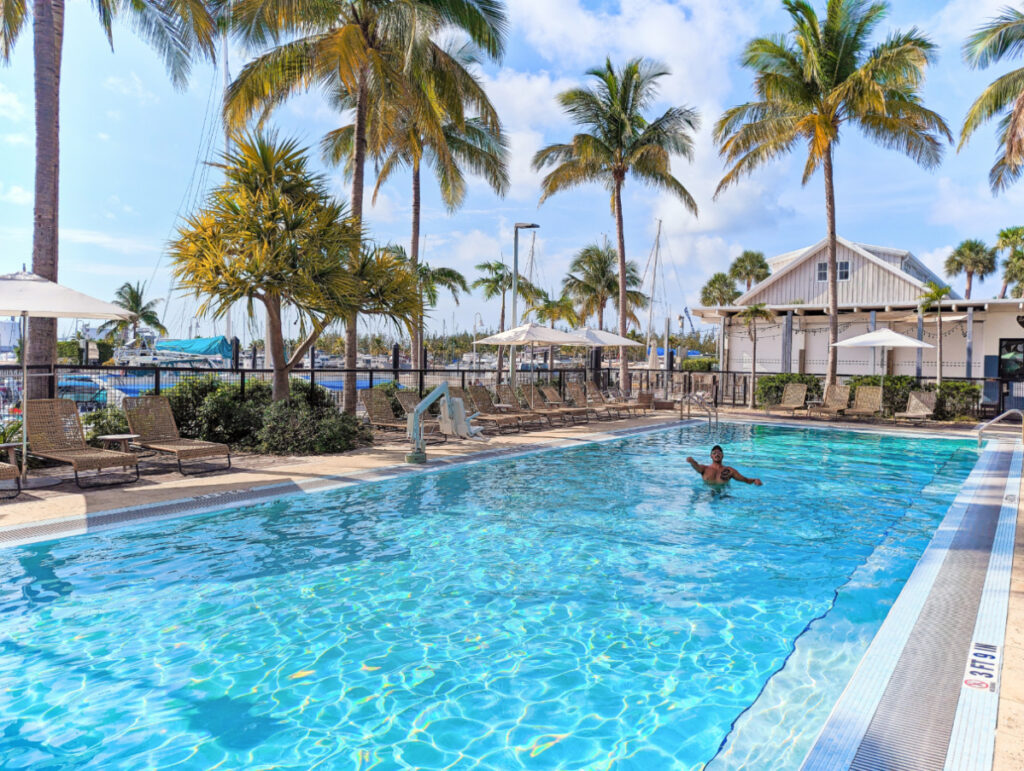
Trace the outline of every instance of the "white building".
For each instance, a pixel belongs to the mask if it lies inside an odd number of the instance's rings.
[[[748,329],[735,316],[751,304],[764,303],[776,320],[757,324],[757,373],[798,372],[823,375],[827,365],[828,341],[827,286],[827,239],[813,245],[769,259],[771,275],[740,296],[731,307],[697,308],[694,314],[721,327],[719,359],[723,371],[750,372],[752,347]],[[839,326],[840,341],[884,326],[934,345],[937,338],[934,312],[922,314],[917,303],[928,281],[945,283],[907,250],[861,244],[839,237],[837,255]],[[985,378],[985,402],[1024,408],[1024,300],[963,299],[954,294],[942,304],[943,378]],[[937,349],[905,349],[883,350],[839,348],[838,375],[883,374],[913,375],[927,379],[935,376]]]

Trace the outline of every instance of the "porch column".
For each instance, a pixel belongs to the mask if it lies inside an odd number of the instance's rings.
[[[877,319],[875,310],[871,310],[869,314],[869,332],[875,331],[877,327]],[[876,372],[877,352],[874,348],[870,348],[870,353],[872,361],[871,374],[875,376]]]
[[[784,330],[782,344],[782,359],[780,371],[784,373],[789,373],[792,371],[793,329],[793,311],[789,309],[786,313],[784,324]]]
[[[918,341],[923,341],[924,328],[923,313],[922,309],[919,306],[917,314],[917,337]],[[916,377],[919,381],[922,377],[922,369],[923,349],[917,347],[916,352]]]
[[[971,379],[972,375],[973,343],[973,332],[974,310],[973,306],[967,309],[966,326],[966,377]]]

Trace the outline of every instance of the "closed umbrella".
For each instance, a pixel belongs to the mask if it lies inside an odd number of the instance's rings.
[[[130,319],[133,314],[121,307],[89,296],[45,279],[35,274],[23,271],[0,276],[0,316],[21,316],[22,339],[22,478],[27,474],[27,411],[24,404],[27,393],[27,371],[28,351],[27,318],[77,318],[109,320],[114,319]]]

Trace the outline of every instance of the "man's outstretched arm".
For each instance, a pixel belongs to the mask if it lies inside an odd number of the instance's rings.
[[[731,479],[748,484],[752,484],[756,486],[762,486],[762,481],[758,478],[750,478],[746,477],[736,470],[735,468],[729,467],[730,477]]]
[[[691,466],[695,471],[703,476],[706,466],[699,464],[695,459],[691,457],[687,457],[686,460]]]

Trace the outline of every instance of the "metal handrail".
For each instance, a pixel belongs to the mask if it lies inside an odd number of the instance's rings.
[[[1017,409],[1011,409],[1005,411],[1001,414],[985,423],[977,429],[978,446],[981,446],[983,438],[983,433],[992,426],[1007,417],[1007,416],[1014,415],[1020,416],[1024,424],[1024,411]]]
[[[718,413],[717,406],[709,405],[707,401],[698,393],[691,393],[683,396],[680,406],[680,413],[684,402],[687,406],[687,419],[690,419],[690,413],[691,405],[696,405],[707,413],[709,426],[714,422],[717,426],[718,422]]]

